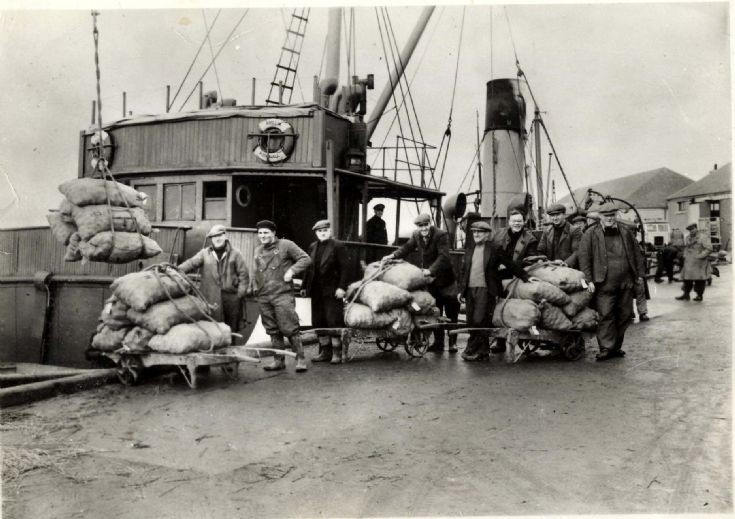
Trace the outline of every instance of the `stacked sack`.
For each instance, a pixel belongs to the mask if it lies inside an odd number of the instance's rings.
[[[500,299],[493,314],[493,325],[518,329],[527,332],[533,325],[543,329],[563,331],[574,329],[591,331],[596,329],[599,319],[597,312],[589,307],[593,295],[587,290],[584,275],[581,271],[557,264],[560,262],[539,261],[525,268],[528,274],[537,280],[530,282],[524,282],[519,279],[508,280],[503,282],[507,295],[507,299]]]
[[[348,303],[345,309],[344,320],[347,327],[369,329],[388,329],[397,337],[408,336],[413,326],[413,316],[436,317],[440,313],[433,296],[424,290],[428,282],[420,268],[401,260],[393,260],[387,263],[375,262],[367,266],[363,279],[352,284],[348,288],[346,296]]]
[[[155,265],[143,271],[129,274],[116,279],[111,286],[113,294],[105,303],[97,330],[91,344],[92,348],[102,351],[116,351],[120,349],[130,352],[152,351],[178,354],[212,349],[231,345],[231,330],[226,324],[213,322],[210,317],[211,309],[207,302],[197,294],[191,282],[178,270],[170,266]]]
[[[146,195],[126,185],[101,179],[83,178],[68,181],[61,184],[58,189],[65,197],[58,210],[46,216],[52,231],[58,241],[67,247],[65,261],[73,261],[86,260],[110,263],[125,263],[139,259],[146,259],[157,255],[162,251],[156,242],[148,237],[152,230],[143,208],[146,203]]]

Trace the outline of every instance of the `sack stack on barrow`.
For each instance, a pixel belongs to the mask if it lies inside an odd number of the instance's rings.
[[[139,259],[148,259],[160,253],[161,249],[155,241],[149,238],[152,228],[143,208],[147,201],[145,195],[128,186],[117,182],[100,179],[82,178],[68,181],[61,184],[58,189],[65,197],[58,209],[47,216],[52,232],[58,241],[67,247],[65,261],[74,261],[85,260],[112,263],[125,263]]]
[[[97,333],[92,340],[92,348],[110,352],[122,349],[128,352],[142,352],[153,351],[165,353],[185,353],[208,350],[231,345],[231,330],[226,324],[214,322],[211,318],[211,309],[208,303],[196,293],[192,284],[181,272],[171,266],[155,265],[143,271],[129,274],[116,279],[111,286],[113,294],[106,302],[100,317]]]
[[[347,305],[345,309],[344,320],[347,326],[353,328],[390,330],[395,336],[407,336],[413,327],[413,316],[435,317],[441,314],[432,295],[425,291],[427,281],[420,268],[401,260],[395,260],[387,263],[374,262],[367,266],[363,279],[351,284],[348,288],[346,296]]]
[[[589,307],[593,295],[588,291],[583,272],[548,261],[540,261],[525,268],[529,275],[537,280],[525,283],[518,278],[502,282],[508,298],[498,302],[493,317],[493,325],[513,328],[524,331],[535,325],[543,329],[560,331],[575,330],[594,331],[597,327],[599,317],[596,311]],[[533,305],[536,309],[535,313],[528,305]]]

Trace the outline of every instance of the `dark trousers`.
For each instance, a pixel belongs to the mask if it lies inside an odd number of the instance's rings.
[[[316,328],[340,328],[344,327],[343,314],[343,303],[333,296],[329,296],[314,294],[311,299],[312,326]]]
[[[683,290],[686,295],[689,295],[693,287],[695,292],[699,297],[703,296],[705,290],[706,280],[683,280]]]
[[[243,314],[243,305],[241,300],[236,293],[224,292],[224,290],[221,294],[223,317],[223,322],[229,326],[232,332],[238,332]]]
[[[496,298],[490,294],[486,288],[482,287],[478,288],[471,287],[466,290],[466,314],[468,327],[473,328],[488,328],[492,326],[492,316],[496,303]],[[465,352],[471,354],[481,351],[485,351],[489,350],[489,342],[488,338],[475,334],[470,334]]]
[[[440,311],[440,315],[445,315],[453,323],[457,323],[460,307],[460,305],[456,296],[456,289],[453,294],[451,291],[445,289],[443,294],[442,290],[432,285],[429,289],[430,294],[436,299],[436,305]],[[435,341],[439,343],[443,343],[444,337],[444,330],[435,330],[434,335]]]
[[[634,288],[627,284],[622,287],[608,288],[596,292],[596,307],[600,317],[597,332],[597,339],[600,351],[621,349],[623,343],[625,332],[633,317],[633,310]]]
[[[674,264],[677,253],[676,251],[669,251],[665,249],[661,253],[660,260],[657,267],[655,275],[655,279],[661,279],[662,275],[665,273],[669,281],[673,281],[674,275]]]
[[[267,334],[273,337],[290,337],[299,333],[299,323],[298,316],[295,310],[295,299],[292,293],[284,293],[270,296],[259,296],[258,301],[260,308],[262,322]]]

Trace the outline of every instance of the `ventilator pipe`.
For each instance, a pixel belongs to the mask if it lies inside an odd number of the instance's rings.
[[[342,8],[329,8],[327,40],[327,47],[326,68],[325,77],[320,81],[319,86],[321,97],[321,106],[329,107],[329,98],[337,91],[340,65],[341,28]]]
[[[421,37],[435,8],[434,6],[429,6],[424,8],[419,17],[413,30],[400,55],[400,58],[390,75],[390,80],[381,94],[367,122],[367,140],[369,141],[376,127],[379,122],[390,99],[404,72],[405,67],[409,62],[417,44]]]

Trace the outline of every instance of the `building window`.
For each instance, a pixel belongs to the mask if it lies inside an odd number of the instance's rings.
[[[203,202],[203,220],[226,220],[227,216],[226,206],[227,200],[227,182],[223,181],[215,182],[203,182],[203,189],[204,193]]]
[[[147,195],[147,201],[144,207],[145,214],[149,221],[156,221],[157,211],[157,185],[153,184],[148,185],[135,185],[134,188],[138,191]]]
[[[164,185],[163,216],[163,221],[192,221],[196,219],[195,204],[195,183],[183,183],[181,184],[168,184]]]
[[[677,211],[680,212],[686,212],[688,204],[686,201],[680,201],[678,202],[677,203]]]
[[[710,217],[720,217],[720,201],[709,201]]]

